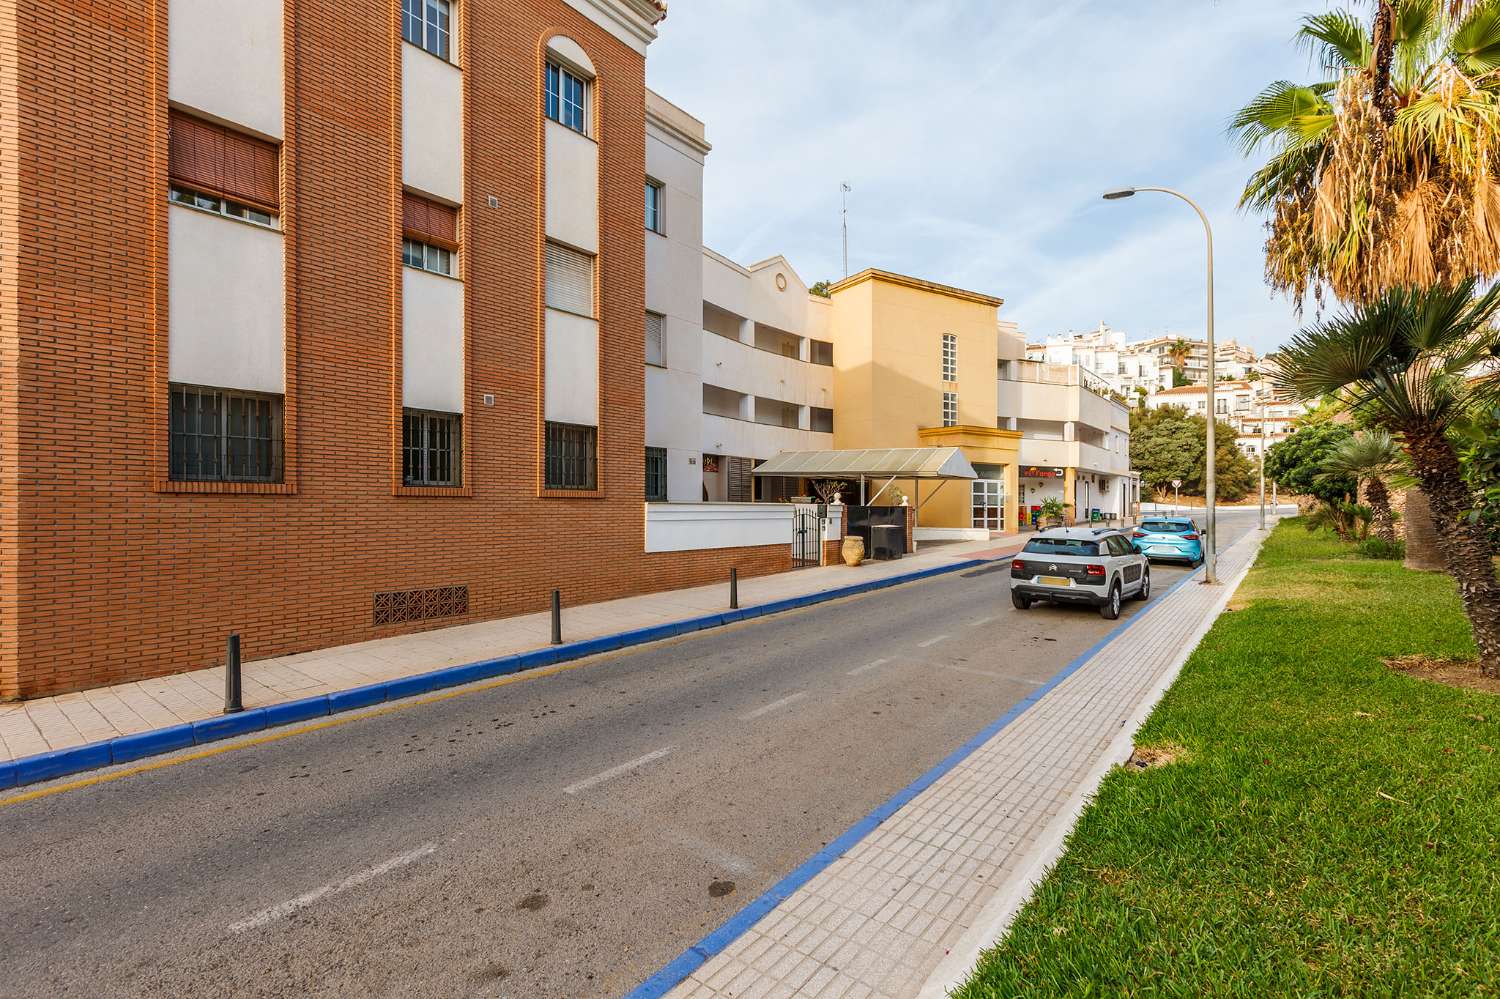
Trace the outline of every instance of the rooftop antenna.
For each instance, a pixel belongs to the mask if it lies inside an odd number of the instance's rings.
[[[847,199],[847,194],[851,192],[852,188],[848,182],[841,182],[840,186],[842,207],[843,270],[845,279],[849,276],[848,255]]]

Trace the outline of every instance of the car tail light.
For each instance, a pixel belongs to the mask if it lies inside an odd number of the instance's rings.
[[[1193,532],[1182,535],[1183,540],[1198,541],[1200,537],[1198,533]]]
[[[1137,539],[1143,538],[1147,536],[1145,532],[1138,530],[1133,533],[1133,537]]]
[[[1024,571],[1025,567],[1025,563],[1020,560],[1014,560],[1011,565],[1011,568],[1016,571]]]
[[[1103,565],[1094,564],[1086,566],[1086,574],[1089,576],[1099,576],[1101,577],[1105,575],[1105,568]]]

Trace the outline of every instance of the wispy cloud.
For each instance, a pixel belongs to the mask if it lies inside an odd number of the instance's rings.
[[[1289,43],[1298,16],[1324,0],[1134,0],[1124,4],[1099,0],[940,0],[918,4],[871,0],[836,0],[815,4],[750,0],[678,0],[649,55],[648,78],[654,88],[705,120],[713,145],[705,185],[705,239],[713,247],[744,261],[784,252],[809,281],[839,275],[839,181],[850,181],[850,267],[880,266],[998,294],[1008,302],[1003,313],[1035,336],[1106,321],[1134,335],[1201,331],[1203,324],[1203,239],[1197,219],[1186,206],[1160,195],[1107,205],[1099,193],[1124,183],[1180,187],[1199,199],[1214,223],[1218,254],[1218,332],[1266,349],[1279,343],[1296,324],[1288,302],[1270,298],[1261,280],[1261,225],[1234,210],[1239,189],[1251,168],[1223,136],[1230,112],[1273,78],[1307,76],[1307,62]]]

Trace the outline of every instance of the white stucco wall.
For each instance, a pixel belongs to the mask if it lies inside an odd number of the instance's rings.
[[[699,502],[686,504],[645,504],[646,531],[645,552],[684,551],[721,548],[738,548],[791,543],[793,530],[793,507],[788,504],[740,504]]]
[[[215,216],[195,209],[169,204],[169,379],[174,382],[283,394],[285,384],[283,235],[279,232]]]
[[[545,121],[546,167],[546,236],[588,253],[597,253],[599,244],[598,197],[599,149],[594,141],[549,119]]]
[[[703,381],[734,391],[793,404],[833,408],[833,368],[787,357],[711,334],[702,334]]]
[[[463,132],[462,73],[457,67],[410,44],[403,44],[402,133],[403,183],[416,190],[459,205],[463,200]]]
[[[171,101],[276,139],[283,138],[283,0],[193,0],[168,4],[168,96]]]
[[[456,414],[464,412],[464,358],[463,353],[464,287],[463,282],[407,267],[403,269],[403,406]]]
[[[598,426],[598,388],[599,366],[598,324],[595,320],[548,308],[545,315],[545,369],[544,404],[545,420],[590,426]]]
[[[766,459],[786,450],[823,450],[833,448],[833,434],[761,424],[704,413],[702,420],[702,449],[705,453]]]

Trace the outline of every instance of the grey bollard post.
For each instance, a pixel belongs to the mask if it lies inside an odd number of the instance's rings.
[[[730,608],[735,610],[739,608],[737,588],[737,567],[731,567],[730,572]]]
[[[562,645],[561,618],[561,609],[560,590],[554,589],[552,593],[551,605],[552,619],[552,634],[551,641],[553,645]]]
[[[240,637],[237,633],[228,635],[226,646],[225,677],[225,694],[224,715],[243,711],[242,698]]]

